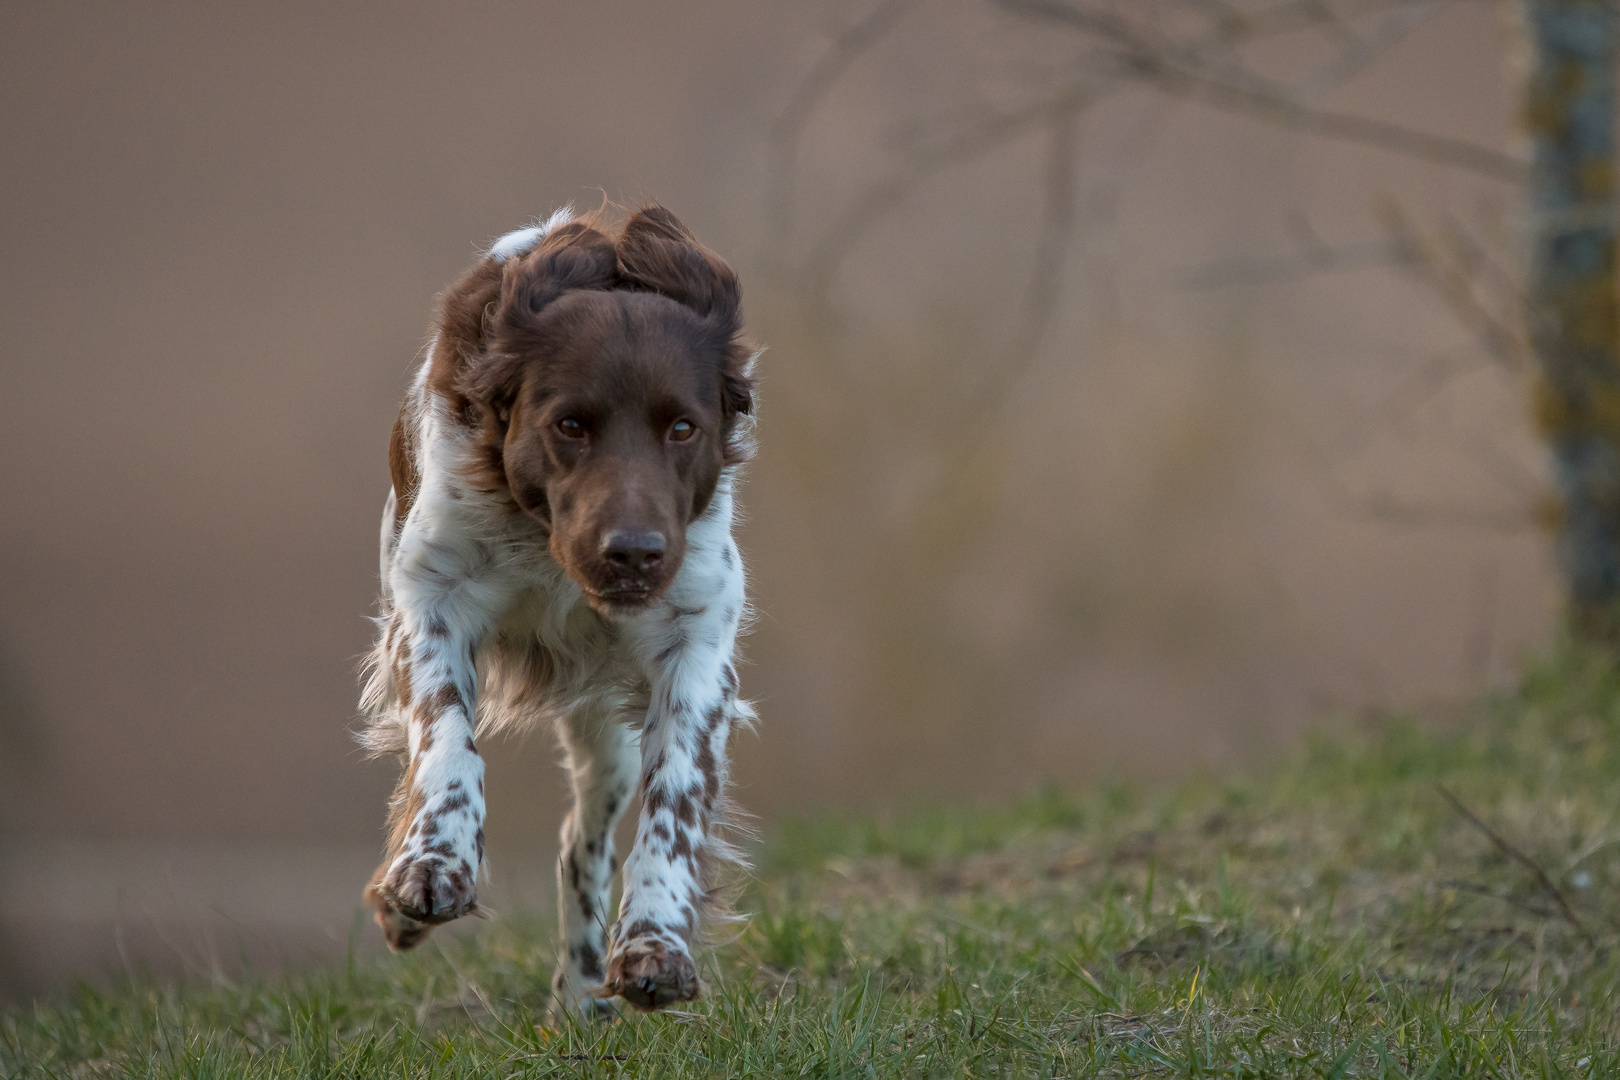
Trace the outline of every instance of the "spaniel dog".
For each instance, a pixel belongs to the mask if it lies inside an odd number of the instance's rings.
[[[574,801],[562,826],[558,878],[562,939],[554,989],[561,1010],[589,1014],[617,996],[643,1011],[697,998],[701,987],[691,951],[701,918],[716,907],[720,870],[739,856],[725,840],[728,737],[753,714],[739,696],[733,652],[745,610],[743,565],[732,535],[736,473],[750,451],[753,351],[743,339],[737,275],[666,210],[655,204],[633,214],[616,235],[566,210],[501,238],[442,298],[434,340],[393,428],[389,457],[392,485],[381,527],[382,612],[364,697],[370,748],[402,754],[405,770],[391,800],[386,854],[364,894],[391,948],[410,949],[441,923],[475,912],[484,845],[484,769],[476,737],[548,721],[559,732]],[[616,919],[609,919],[615,827],[636,793],[642,804]]]

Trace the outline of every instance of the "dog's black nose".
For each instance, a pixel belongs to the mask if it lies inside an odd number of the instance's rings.
[[[661,564],[666,546],[666,540],[662,533],[652,530],[614,529],[604,536],[601,545],[601,554],[614,566],[642,574],[652,571]]]

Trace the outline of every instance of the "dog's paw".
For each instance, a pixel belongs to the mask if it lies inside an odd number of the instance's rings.
[[[419,923],[429,926],[447,922],[475,911],[477,907],[476,875],[468,861],[454,862],[430,854],[400,856],[373,887],[378,907],[378,920],[392,946],[396,935],[391,924]],[[426,935],[424,930],[411,938],[407,928],[398,932],[402,942],[395,948],[408,949]],[[389,922],[384,919],[385,911],[390,917]]]
[[[603,994],[620,996],[638,1011],[652,1011],[675,1003],[696,1000],[702,991],[696,967],[689,953],[656,938],[644,937],[629,940],[614,950],[609,959]]]
[[[379,888],[374,885],[365,890],[365,900],[373,910],[374,919],[380,928],[389,949],[396,953],[408,951],[422,942],[432,930],[432,926],[414,919],[391,907]]]

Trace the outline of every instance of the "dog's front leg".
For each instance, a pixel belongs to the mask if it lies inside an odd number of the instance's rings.
[[[734,856],[729,846],[712,833],[722,814],[727,771],[727,745],[733,719],[738,715],[737,682],[731,656],[741,604],[740,574],[733,589],[697,610],[673,609],[671,643],[659,654],[642,739],[641,812],[636,839],[624,867],[624,891],[609,950],[605,987],[642,1011],[697,998],[701,988],[690,949],[706,904],[713,898],[715,865]]]
[[[609,952],[605,988],[643,1011],[697,998],[701,989],[690,949],[712,884],[705,872],[713,857],[710,834],[725,780],[727,743],[731,719],[727,701],[720,693],[683,699],[657,694],[642,735],[642,808],[635,843],[624,865],[624,892]]]
[[[475,650],[487,626],[486,614],[467,602],[465,590],[417,590],[396,578],[396,607],[384,640],[398,704],[408,723],[409,765],[393,796],[388,851],[365,893],[390,947],[398,951],[416,946],[433,926],[464,915],[476,909],[476,883],[484,845],[484,764],[472,739],[476,687]]]
[[[559,961],[553,983],[556,1012],[580,1017],[612,1015],[611,1005],[594,999],[603,982],[613,875],[618,866],[614,857],[614,829],[630,803],[639,769],[636,732],[617,715],[617,702],[588,701],[579,705],[558,724],[575,802],[562,827],[557,877],[561,940]]]

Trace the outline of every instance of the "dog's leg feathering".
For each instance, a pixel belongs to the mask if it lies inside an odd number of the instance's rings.
[[[390,839],[384,858],[365,893],[390,947],[397,951],[417,945],[433,926],[476,911],[476,885],[484,848],[484,764],[473,739],[477,676],[474,655],[489,626],[489,602],[496,591],[462,566],[439,565],[454,548],[444,543],[419,543],[409,524],[401,540],[392,578],[394,609],[384,634],[383,649],[393,685],[393,706],[406,724],[409,764],[392,798]]]
[[[617,866],[614,851],[614,830],[632,800],[639,761],[636,732],[621,721],[609,705],[592,702],[577,708],[558,725],[574,797],[573,809],[562,824],[557,872],[561,950],[552,987],[558,1012],[589,1018],[613,1009],[609,1002],[599,999],[605,973],[612,879]]]

